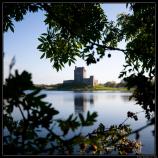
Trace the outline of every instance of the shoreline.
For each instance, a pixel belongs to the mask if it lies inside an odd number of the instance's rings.
[[[43,85],[39,85],[35,87],[40,88],[44,90],[47,90],[52,91],[50,90],[54,91],[52,90],[57,91],[104,91],[119,92],[117,91],[122,92],[133,92],[134,88],[129,90],[125,87],[107,87],[102,85],[98,85],[94,87],[90,86],[82,85],[53,85],[49,86]]]
[[[90,89],[86,88],[88,89],[80,88],[75,88],[77,89],[73,88],[41,88],[42,90],[55,91],[83,91],[81,92],[86,91],[92,91],[90,92],[95,91],[100,91],[115,92],[128,92],[126,93],[131,92],[134,90],[129,90],[125,88],[113,88],[107,89],[109,88],[105,89],[107,88],[103,89],[97,89],[93,88],[95,89]]]

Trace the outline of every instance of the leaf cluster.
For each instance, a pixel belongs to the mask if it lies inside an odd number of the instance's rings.
[[[37,12],[40,8],[41,10],[39,3],[3,3],[3,31],[6,32],[10,29],[13,33],[14,31],[14,27],[13,20],[19,22],[17,21],[22,21],[24,18],[24,14],[25,16],[28,11],[31,12]]]
[[[126,84],[129,89],[134,87],[135,89],[131,97],[135,99],[137,104],[141,105],[146,112],[146,116],[149,120],[151,114],[155,111],[155,4],[153,3],[131,3],[129,4],[130,8],[133,12],[132,14],[120,14],[118,18],[118,24],[121,28],[120,32],[123,36],[123,37],[127,42],[126,48],[127,52],[125,54],[125,61],[126,63],[122,72],[121,72],[119,76],[120,78],[124,77],[124,80],[128,83]]]

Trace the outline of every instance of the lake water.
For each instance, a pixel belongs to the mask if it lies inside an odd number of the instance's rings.
[[[55,119],[61,118],[62,119],[67,118],[71,114],[77,115],[79,113],[83,113],[81,114],[86,115],[88,111],[92,112],[96,111],[98,114],[97,121],[94,125],[89,127],[82,130],[84,134],[90,132],[97,127],[101,123],[103,123],[107,128],[111,126],[112,125],[117,125],[121,123],[126,119],[128,110],[129,111],[134,112],[139,112],[144,110],[139,105],[135,104],[134,100],[129,101],[128,97],[132,94],[130,93],[119,92],[101,91],[78,92],[70,91],[49,91],[43,90],[42,92],[43,94],[47,94],[47,96],[45,100],[51,103],[54,108],[60,112],[58,115],[56,115]],[[142,148],[142,153],[145,154],[154,154],[155,152],[155,139],[153,135],[152,134],[152,130],[154,129],[154,125],[151,126],[145,129],[140,132],[140,139],[143,145]],[[142,112],[138,114],[138,122],[133,119],[128,119],[125,123],[131,125],[130,127],[134,130],[145,125],[147,121],[144,112]],[[136,135],[130,135],[129,138],[134,140],[135,136]],[[58,128],[54,130],[59,133],[60,132]],[[18,116],[16,115],[16,116],[18,120]]]

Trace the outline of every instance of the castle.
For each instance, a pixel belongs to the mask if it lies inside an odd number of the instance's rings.
[[[75,65],[74,76],[74,80],[69,80],[63,81],[63,84],[84,84],[94,86],[98,84],[98,81],[94,79],[94,76],[90,76],[90,78],[86,78],[86,71],[84,67],[76,67]]]

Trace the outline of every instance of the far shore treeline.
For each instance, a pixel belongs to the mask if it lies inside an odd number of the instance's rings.
[[[130,91],[125,87],[126,83],[123,81],[122,81],[118,83],[117,83],[114,81],[109,81],[104,84],[99,84],[95,86],[92,86],[84,84],[65,84],[61,83],[57,84],[48,84],[50,85],[44,84],[35,84],[35,86],[43,89],[52,90],[103,90],[118,91]]]

